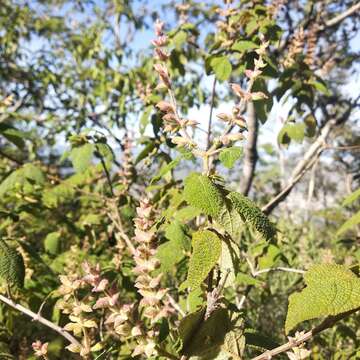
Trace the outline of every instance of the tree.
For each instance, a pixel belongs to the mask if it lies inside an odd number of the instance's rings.
[[[153,2],[118,0],[86,1],[27,1],[3,0],[0,10],[0,177],[0,203],[1,351],[3,358],[16,359],[44,358],[123,359],[130,358],[179,359],[267,359],[280,354],[296,360],[307,357],[355,359],[359,355],[358,318],[360,283],[357,273],[359,212],[358,167],[359,135],[356,127],[359,98],[351,94],[351,76],[357,73],[358,52],[353,45],[359,35],[359,3],[348,1],[271,1]]]

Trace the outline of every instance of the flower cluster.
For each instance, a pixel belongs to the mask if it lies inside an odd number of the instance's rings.
[[[293,37],[289,46],[289,50],[287,55],[283,63],[285,67],[289,67],[293,65],[298,55],[303,52],[304,48],[305,40],[305,34],[304,30],[301,26],[299,29],[297,29]]]
[[[248,102],[261,99],[266,99],[267,95],[262,92],[252,92],[251,90],[256,79],[262,74],[262,70],[267,64],[263,61],[263,57],[269,44],[263,40],[260,46],[256,51],[258,58],[254,60],[254,70],[246,69],[245,74],[248,79],[246,89],[244,89],[238,84],[231,84],[232,91],[240,100],[239,104],[234,106],[231,114],[223,113],[216,114],[219,119],[227,124],[229,129],[234,126],[240,127],[240,133],[228,133],[226,132],[218,139],[221,144],[226,145],[244,138],[242,132],[247,129],[246,121],[242,114],[244,109],[244,105]]]
[[[150,344],[155,344],[154,339],[157,335],[157,330],[155,325],[161,318],[166,318],[173,313],[173,309],[166,297],[168,290],[160,287],[161,273],[155,276],[151,275],[160,265],[158,259],[156,259],[156,240],[155,233],[153,229],[154,222],[153,217],[153,208],[148,199],[140,200],[140,205],[137,209],[137,216],[135,220],[135,234],[134,241],[137,245],[134,257],[136,266],[133,270],[137,276],[135,283],[139,293],[142,297],[139,305],[143,316],[150,321],[151,330],[143,343],[136,349],[136,353],[147,350],[149,352]],[[155,353],[155,346],[153,350]]]
[[[152,42],[155,48],[155,58],[158,62],[154,64],[154,69],[159,74],[160,82],[157,86],[157,90],[165,87],[168,91],[172,102],[162,101],[158,102],[156,106],[163,114],[162,119],[164,122],[164,132],[174,133],[179,132],[181,136],[173,137],[172,142],[180,146],[196,147],[196,145],[187,133],[187,127],[196,127],[198,123],[195,120],[183,119],[179,116],[174,96],[171,87],[171,80],[168,69],[165,62],[168,60],[169,56],[164,47],[168,44],[168,38],[164,31],[164,23],[157,19],[155,26],[155,33],[157,37]]]
[[[32,343],[32,347],[34,351],[34,355],[41,358],[41,357],[46,360],[49,358],[47,357],[48,351],[48,343],[43,343],[39,340],[36,340],[38,341]]]

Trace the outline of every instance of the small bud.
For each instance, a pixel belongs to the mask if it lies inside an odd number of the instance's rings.
[[[159,48],[156,48],[155,50],[157,57],[160,61],[167,61],[169,57],[169,56],[166,52]]]
[[[219,119],[225,122],[230,122],[232,119],[233,118],[229,115],[225,113],[220,113],[216,115]]]
[[[162,47],[167,45],[168,43],[168,37],[165,35],[163,35],[151,41],[152,45],[154,45],[156,47]]]
[[[174,113],[174,108],[171,103],[170,103],[166,101],[159,101],[156,105],[156,106],[161,112],[168,113]]]
[[[249,69],[245,70],[245,75],[250,79],[258,77],[260,74],[261,76],[262,71],[258,70],[252,70]]]
[[[255,101],[256,100],[260,100],[269,98],[268,97],[268,96],[262,92],[253,92],[255,93],[251,93],[251,99]]]
[[[155,70],[159,75],[164,84],[169,88],[171,87],[171,84],[169,75],[168,70],[165,65],[161,64],[155,64],[154,67]]]
[[[239,133],[235,133],[233,134],[229,134],[224,136],[220,138],[220,141],[223,143],[221,144],[227,145],[231,143],[239,140],[243,140],[244,138],[243,134]]]
[[[178,136],[175,137],[171,139],[172,143],[173,143],[180,146],[184,146],[188,144],[188,142],[185,138]]]
[[[164,26],[164,22],[160,21],[162,20],[157,19],[155,23],[155,33],[157,36],[161,36],[163,33]]]
[[[251,94],[243,90],[240,86],[241,85],[235,84],[234,83],[230,85],[235,94],[239,97],[247,101],[251,100]]]

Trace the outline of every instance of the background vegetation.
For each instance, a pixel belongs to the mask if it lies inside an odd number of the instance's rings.
[[[360,258],[359,205],[360,157],[359,96],[360,4],[355,1],[341,0],[142,1],[138,0],[1,0],[0,9],[0,359],[148,359],[305,359],[360,359],[359,323],[360,281],[356,275]]]

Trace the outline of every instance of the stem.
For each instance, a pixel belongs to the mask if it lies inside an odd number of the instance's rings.
[[[75,338],[61,327],[55,324],[44,318],[40,315],[35,313],[21,305],[16,303],[10,299],[0,294],[0,300],[9,306],[32,318],[34,320],[32,321],[37,321],[42,324],[55,331],[70,342],[71,343],[78,346],[82,346],[81,345],[77,339]]]
[[[240,185],[242,194],[247,195],[249,194],[254,177],[255,170],[258,158],[257,144],[258,132],[258,121],[256,116],[255,109],[253,102],[252,101],[248,103],[248,118],[247,116],[248,133],[244,156],[243,175]]]
[[[217,80],[215,76],[214,79],[212,89],[211,101],[209,118],[208,125],[207,138],[206,149],[207,151],[210,147],[211,134],[212,126],[212,119],[213,115],[214,103],[216,91],[216,88]]]
[[[255,277],[261,274],[276,271],[290,272],[294,273],[305,274],[306,271],[298,269],[283,267],[276,267],[272,268],[269,268],[256,271],[255,271],[251,274]]]
[[[308,341],[321,332],[335,325],[339,321],[346,318],[350,315],[358,311],[360,308],[358,308],[335,316],[331,316],[325,319],[322,323],[299,337],[300,338],[293,339],[287,343],[280,346],[271,350],[266,351],[260,355],[253,358],[250,360],[266,360],[271,359],[276,355],[280,354],[300,345],[307,341]]]

